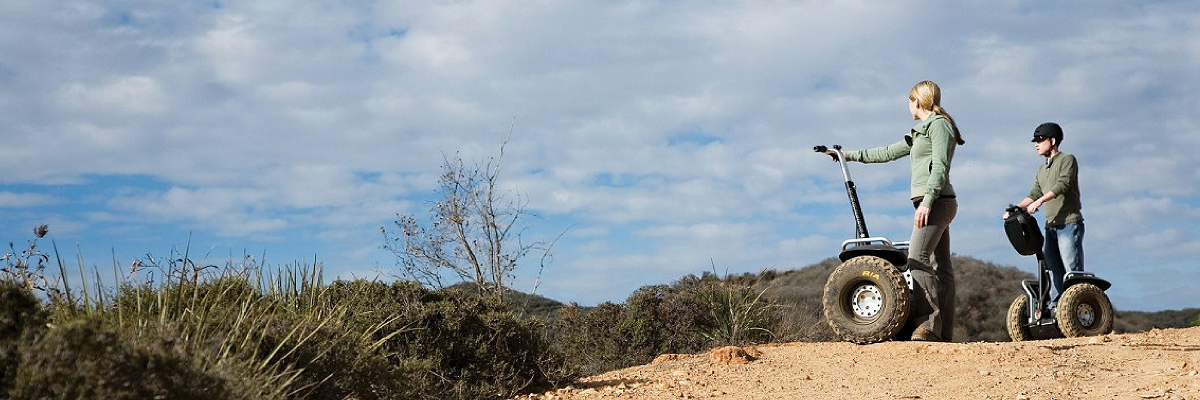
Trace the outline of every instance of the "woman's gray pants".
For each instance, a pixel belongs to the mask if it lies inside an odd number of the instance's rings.
[[[955,198],[940,197],[932,203],[927,223],[923,228],[914,228],[910,241],[908,267],[913,279],[914,287],[913,305],[911,323],[916,326],[924,328],[936,334],[944,341],[952,341],[955,310],[955,280],[950,249],[950,234],[949,225],[956,215],[958,206]]]

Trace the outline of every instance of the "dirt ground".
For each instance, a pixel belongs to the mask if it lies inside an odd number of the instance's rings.
[[[653,399],[989,399],[1031,400],[1052,399],[1133,399],[1200,400],[1200,327],[1183,329],[1158,329],[1143,333],[1021,342],[965,343],[888,342],[868,345],[845,343],[795,343],[742,348],[723,348],[700,354],[660,356],[655,362],[582,379],[571,387],[518,398],[548,400]]]

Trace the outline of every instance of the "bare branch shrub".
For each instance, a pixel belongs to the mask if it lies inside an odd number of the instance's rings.
[[[31,293],[37,291],[45,293],[51,301],[58,303],[65,299],[70,303],[69,291],[65,292],[59,287],[60,281],[48,278],[46,269],[50,261],[50,256],[42,251],[38,246],[38,241],[46,236],[48,232],[48,225],[43,224],[35,227],[33,231],[35,237],[28,242],[28,248],[18,250],[13,242],[9,242],[9,251],[0,256],[0,279],[10,280]]]
[[[412,214],[399,214],[392,230],[380,227],[385,240],[384,248],[394,254],[402,277],[436,288],[445,287],[443,279],[456,276],[460,281],[473,283],[481,292],[501,297],[507,280],[512,277],[520,261],[533,252],[542,252],[541,262],[545,264],[553,242],[541,241],[526,242],[523,238],[525,218],[532,216],[526,209],[528,200],[519,193],[503,189],[499,182],[506,141],[501,147],[498,155],[469,168],[459,156],[445,159],[438,187],[438,200],[433,204],[427,223]]]

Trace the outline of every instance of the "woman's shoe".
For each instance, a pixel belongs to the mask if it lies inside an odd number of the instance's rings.
[[[919,327],[914,330],[910,340],[915,341],[921,341],[940,342],[942,341],[940,337],[927,329]]]

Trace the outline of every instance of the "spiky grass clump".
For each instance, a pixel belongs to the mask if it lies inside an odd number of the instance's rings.
[[[713,322],[710,328],[702,333],[707,338],[718,345],[740,345],[770,342],[774,337],[772,330],[779,322],[778,306],[764,298],[765,289],[759,290],[751,286],[726,281],[701,283],[688,290],[688,295],[692,297],[699,303],[705,305]]]

